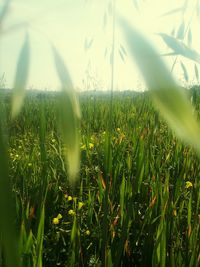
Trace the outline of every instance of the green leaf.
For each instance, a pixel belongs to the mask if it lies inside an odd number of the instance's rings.
[[[161,15],[160,17],[163,17],[176,14],[183,11],[183,7],[179,8],[176,8],[169,11]]]
[[[200,3],[198,1],[196,7],[196,12],[197,18],[200,18]]]
[[[76,239],[77,233],[77,227],[76,216],[74,216],[73,224],[71,232],[71,242],[73,243],[74,241],[74,244]]]
[[[124,56],[121,50],[119,49],[118,51],[121,58],[124,63],[125,61]]]
[[[9,174],[9,170],[8,149],[8,144],[6,139],[5,130],[5,123],[3,119],[5,116],[2,102],[0,102],[0,149],[1,153],[0,154],[0,212],[1,216],[0,223],[0,247],[3,248],[3,253],[5,265],[4,266],[8,267],[19,266],[19,250],[17,249],[19,246],[18,240],[15,227],[16,214],[15,205],[13,202],[14,199],[12,189],[11,178]]]
[[[172,53],[166,53],[160,55],[162,56],[176,56],[177,54],[178,53],[170,52]]]
[[[2,32],[2,34],[6,35],[4,34],[9,34],[15,31],[19,30],[23,28],[27,28],[29,26],[29,22],[26,21],[22,22],[16,23],[10,26],[6,29],[5,28]]]
[[[178,55],[181,55],[194,61],[200,63],[200,54],[198,53],[194,50],[185,45],[182,41],[180,41],[173,37],[163,33],[158,34],[161,36],[163,40],[168,46],[170,48]]]
[[[80,157],[79,145],[80,145],[78,132],[79,120],[81,116],[79,104],[68,70],[63,60],[59,54],[55,47],[53,47],[53,52],[55,65],[61,84],[62,88],[62,92],[59,104],[60,128],[64,143],[65,147],[64,151],[66,163],[68,167],[68,171],[70,182],[75,182],[79,171]]]
[[[105,11],[103,21],[103,29],[105,29],[107,25],[107,13]]]
[[[120,200],[121,216],[121,223],[122,225],[124,215],[124,211],[125,195],[125,191],[126,183],[124,175],[123,174],[122,182],[120,186]]]
[[[193,115],[192,107],[183,90],[177,85],[172,76],[170,72],[164,63],[158,55],[156,51],[149,42],[145,39],[143,35],[139,33],[136,29],[130,26],[127,21],[123,19],[121,23],[132,57],[136,62],[141,72],[148,87],[151,91],[151,94],[157,108],[177,135],[179,137],[187,143],[192,145],[200,153],[200,128],[195,117]]]
[[[171,32],[171,36],[175,36],[175,28],[173,28]]]
[[[177,32],[177,38],[181,40],[185,39],[184,38],[185,30],[185,22],[183,21],[179,27],[178,31]]]
[[[85,41],[85,45],[84,46],[85,51],[89,50],[91,47],[93,43],[94,39],[92,37],[89,41],[86,37]]]
[[[6,15],[8,11],[11,0],[6,0],[1,10],[0,11],[0,27],[2,23],[2,22]]]
[[[36,242],[37,240],[36,245],[36,253],[37,257],[36,262],[36,267],[42,267],[42,263],[43,249],[44,232],[44,225],[45,217],[44,204],[42,204],[40,217],[39,222],[37,233]]]
[[[192,213],[192,198],[191,195],[188,203],[188,210],[187,221],[189,227],[191,225]]]
[[[108,3],[108,12],[109,16],[112,16],[113,12],[113,7],[112,0]]]
[[[139,6],[137,0],[132,0],[135,8],[138,12],[139,10]]]
[[[123,45],[120,44],[120,48],[124,55],[127,55],[127,53]]]
[[[187,42],[189,47],[193,46],[192,45],[192,33],[191,29],[189,29],[187,37]]]
[[[188,73],[186,68],[184,64],[182,62],[180,63],[181,65],[181,69],[182,67],[184,77],[187,82],[188,82],[189,78],[188,77]]]
[[[199,74],[197,65],[195,64],[194,68],[195,70],[195,74],[197,82],[199,82]]]
[[[17,66],[13,91],[12,100],[12,109],[11,114],[12,118],[16,117],[19,113],[22,107],[25,95],[25,91],[27,83],[29,68],[30,54],[30,50],[29,39],[28,35],[27,35],[21,50],[18,61]]]

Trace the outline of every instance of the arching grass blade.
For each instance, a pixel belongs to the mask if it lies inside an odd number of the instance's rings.
[[[132,57],[136,62],[141,72],[148,87],[151,91],[152,96],[156,106],[159,110],[170,126],[180,138],[200,152],[200,128],[198,123],[194,116],[192,111],[192,107],[183,90],[179,87],[178,87],[171,74],[160,57],[158,55],[155,50],[149,42],[137,30],[130,26],[128,22],[124,20],[121,20],[121,24],[123,28],[124,34],[128,44]]]
[[[29,68],[30,54],[30,50],[29,39],[28,35],[27,35],[24,43],[21,50],[18,61],[13,91],[12,100],[12,118],[15,118],[19,113],[22,107],[25,95],[25,91],[27,83]]]
[[[78,128],[79,120],[81,115],[78,100],[68,70],[63,60],[54,46],[53,51],[56,70],[60,80],[62,88],[62,91],[59,108],[60,120],[60,127],[65,147],[65,157],[68,168],[69,177],[71,182],[75,182],[75,180],[79,171],[80,158],[79,145],[79,139]]]

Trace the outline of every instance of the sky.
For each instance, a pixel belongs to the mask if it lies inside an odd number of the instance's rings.
[[[55,46],[61,55],[70,73],[74,86],[78,90],[96,89],[103,90],[109,90],[111,76],[110,53],[112,45],[112,0],[16,0],[12,0],[10,6],[8,14],[3,22],[0,43],[0,77],[4,76],[4,80],[6,88],[12,88],[14,82],[18,57],[27,32],[29,37],[31,54],[30,68],[27,86],[28,89],[59,90],[60,84],[56,72],[52,55],[51,44]],[[173,27],[176,31],[184,19],[187,25],[190,23],[193,39],[192,46],[196,51],[200,53],[200,44],[198,39],[200,18],[199,20],[196,16],[195,6],[196,0],[188,0],[188,5],[184,16],[181,12],[168,16],[161,17],[161,15],[173,9],[180,8],[186,0],[116,0],[116,6],[117,22],[119,17],[124,17],[140,31],[144,34],[157,50],[160,55],[170,51],[156,33],[161,32],[169,34],[173,31]],[[134,63],[130,58],[123,35],[123,30],[116,21],[115,71],[114,72],[114,86],[115,90],[141,90],[146,89],[142,77]],[[186,65],[189,75],[189,84],[196,83],[194,72],[194,63],[189,60],[179,57],[175,66],[173,73],[176,80],[185,84],[183,76],[183,72],[179,65],[180,60]],[[170,69],[175,58],[173,57],[163,57]],[[122,45],[126,52],[123,61],[119,53],[119,50]],[[25,25],[9,31],[11,28],[25,22]],[[89,48],[85,50],[85,44],[91,44]],[[0,0],[0,10],[4,2]]]

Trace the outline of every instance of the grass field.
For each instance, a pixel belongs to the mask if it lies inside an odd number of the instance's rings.
[[[9,164],[9,174],[13,195],[12,203],[14,203],[16,230],[19,241],[18,249],[20,254],[22,266],[26,267],[53,266],[154,266],[186,266],[195,267],[200,265],[200,212],[199,208],[200,202],[200,165],[199,158],[191,148],[184,145],[177,139],[155,110],[147,94],[125,93],[114,93],[112,112],[112,123],[110,128],[109,104],[110,100],[107,94],[91,92],[80,95],[80,101],[82,116],[79,129],[81,138],[80,148],[81,152],[81,165],[79,179],[74,186],[70,185],[63,156],[64,149],[57,126],[57,114],[58,94],[31,94],[27,96],[22,112],[14,121],[10,120],[10,95],[1,93],[2,107],[4,114],[3,135],[8,139],[6,147]],[[198,114],[200,110],[200,94],[197,89],[192,102]],[[4,248],[0,249],[0,266],[4,266]]]

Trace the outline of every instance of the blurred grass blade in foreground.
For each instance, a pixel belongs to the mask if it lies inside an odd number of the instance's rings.
[[[30,50],[29,39],[28,35],[27,35],[21,50],[18,61],[17,66],[16,74],[15,79],[12,98],[12,110],[11,114],[12,118],[16,117],[19,113],[22,107],[25,95],[25,91],[28,77],[29,68],[30,54]]]
[[[9,168],[8,159],[7,142],[5,132],[5,125],[4,120],[5,116],[3,108],[3,104],[4,103],[0,102],[0,252],[4,251],[0,255],[0,267],[1,265],[2,256],[5,261],[5,266],[8,267],[19,266],[19,255],[17,247],[17,237],[16,233],[15,224],[16,214],[13,201],[14,201],[12,194],[12,187],[11,180],[9,176]]]
[[[79,139],[79,135],[78,130],[79,120],[81,116],[79,104],[69,73],[65,64],[55,47],[52,47],[53,51],[56,70],[60,80],[62,88],[61,98],[59,104],[60,127],[62,136],[64,142],[65,150],[65,155],[66,163],[68,167],[68,172],[71,184],[74,183],[77,177],[79,170],[80,160],[80,156],[79,145],[80,147]]]
[[[178,137],[179,137],[187,143],[191,145],[200,153],[200,128],[197,121],[193,115],[192,107],[189,101],[186,96],[185,92],[179,87],[178,87],[169,71],[150,43],[134,28],[130,26],[127,20],[121,19],[121,25],[123,28],[124,34],[128,44],[131,54],[133,58],[136,62],[143,76],[148,88],[151,90],[151,94],[155,103],[156,108],[158,108],[161,113],[168,123],[170,127],[174,130]]]

